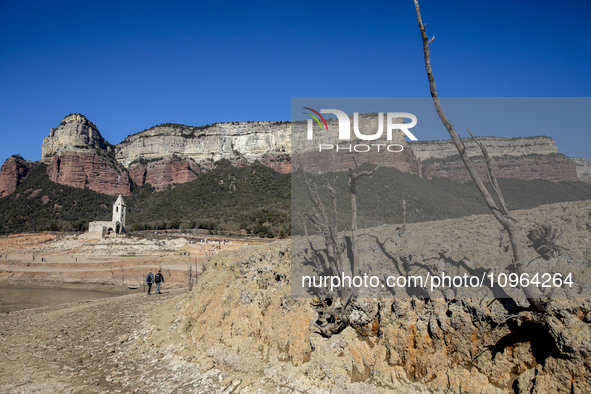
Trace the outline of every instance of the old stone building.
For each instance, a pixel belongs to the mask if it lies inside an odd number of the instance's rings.
[[[113,206],[113,210],[112,221],[97,221],[89,223],[89,236],[101,238],[109,236],[116,236],[125,233],[126,207],[122,196],[120,194]]]

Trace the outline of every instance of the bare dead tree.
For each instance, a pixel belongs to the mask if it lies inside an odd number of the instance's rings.
[[[516,219],[511,216],[505,204],[493,170],[492,163],[484,146],[472,136],[480,148],[485,158],[489,178],[494,191],[500,203],[500,208],[496,203],[486,188],[467,154],[465,146],[448,120],[443,110],[437,94],[435,82],[431,66],[429,46],[433,41],[435,37],[429,39],[420,14],[418,0],[414,0],[415,8],[418,22],[422,37],[426,71],[428,76],[430,91],[436,110],[442,122],[450,135],[457,150],[469,173],[492,213],[509,235],[511,245],[513,253],[514,263],[517,274],[521,276],[525,270],[525,261],[522,243],[520,235],[516,226]],[[539,312],[543,312],[545,308],[544,304],[541,299],[542,295],[538,289],[533,287],[523,287],[524,294],[535,311]]]
[[[336,191],[329,184],[327,187],[331,193],[334,213],[334,225],[331,225],[324,205],[318,193],[317,186],[312,187],[305,172],[300,164],[309,196],[314,206],[311,212],[304,215],[314,224],[318,233],[322,235],[326,247],[327,259],[325,267],[328,274],[338,277],[343,270],[342,254],[345,250],[345,242],[338,242],[338,216],[336,198]],[[329,337],[343,330],[348,324],[346,310],[351,300],[353,293],[349,292],[341,298],[333,292],[320,288],[319,296],[312,304],[318,314],[318,318],[315,323],[317,332],[325,337]],[[315,255],[312,247],[312,254],[318,271],[320,268],[319,257]],[[318,275],[323,274],[319,270]],[[312,244],[308,238],[311,248]]]
[[[188,291],[191,291],[192,289],[192,267],[193,266],[189,265],[188,272]]]
[[[306,173],[300,164],[309,196],[314,206],[310,214],[304,214],[314,225],[318,233],[322,235],[327,252],[326,264],[322,264],[321,259],[313,254],[313,261],[319,274],[324,271],[334,276],[339,276],[345,269],[343,262],[343,254],[346,248],[346,242],[341,242],[338,238],[338,222],[337,193],[329,183],[326,187],[331,193],[334,220],[331,224],[324,204],[319,195],[316,184],[312,187]],[[349,324],[347,309],[356,294],[352,289],[347,289],[339,296],[333,293],[321,290],[321,296],[313,304],[319,316],[316,325],[319,333],[325,337],[329,337],[339,332]],[[370,171],[364,171],[360,172],[355,158],[355,170],[349,169],[348,173],[349,179],[348,184],[350,196],[352,219],[351,241],[352,255],[351,268],[354,276],[359,275],[359,256],[357,240],[358,235],[356,182],[359,177],[372,175],[379,166]],[[308,236],[307,228],[304,222],[305,234],[312,250],[313,246]]]
[[[357,232],[358,228],[357,221],[357,205],[356,182],[357,179],[363,176],[370,176],[380,167],[379,165],[372,170],[359,172],[358,164],[354,157],[353,158],[355,165],[355,172],[350,167],[348,173],[349,179],[348,183],[350,195],[352,223],[351,228],[352,234],[351,238],[353,261],[353,273],[355,276],[359,276],[360,263],[357,239]]]

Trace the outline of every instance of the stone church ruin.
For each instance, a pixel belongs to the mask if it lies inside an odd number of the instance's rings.
[[[101,238],[112,236],[117,236],[125,233],[126,207],[122,196],[120,194],[113,206],[113,212],[112,221],[98,221],[90,222],[88,235],[92,237]]]

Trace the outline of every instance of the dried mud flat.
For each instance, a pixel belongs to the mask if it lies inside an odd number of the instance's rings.
[[[262,378],[245,374],[229,374],[216,368],[211,360],[205,360],[201,364],[191,361],[194,350],[191,345],[179,339],[175,332],[179,310],[176,306],[187,290],[178,289],[151,296],[136,294],[107,299],[88,301],[3,314],[0,318],[0,392],[5,393],[216,393],[229,392],[290,393],[295,391],[274,385]]]
[[[194,272],[199,273],[210,257],[222,251],[235,250],[253,243],[261,243],[256,239],[231,239],[229,243],[222,243],[216,238],[214,242],[202,243],[198,242],[204,235],[179,232],[159,233],[156,236],[152,233],[147,235],[116,237],[101,239],[88,238],[87,234],[69,234],[49,233],[19,234],[0,237],[0,281],[3,286],[32,287],[73,288],[126,294],[132,289],[142,288],[145,274],[151,269],[162,269],[168,288],[178,288],[187,286],[187,271],[190,265]]]

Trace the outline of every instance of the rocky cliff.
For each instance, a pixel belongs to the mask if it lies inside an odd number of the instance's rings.
[[[63,119],[58,127],[50,129],[50,136],[43,138],[41,162],[48,164],[53,160],[54,156],[59,155],[64,152],[87,152],[90,150],[105,150],[111,146],[109,145],[99,132],[96,126],[83,115],[79,114],[70,114]]]
[[[533,154],[544,155],[558,153],[558,150],[552,138],[545,136],[534,136],[536,137],[514,138],[488,137],[477,137],[487,148],[488,152],[491,157],[506,156],[524,156]],[[410,143],[416,156],[423,161],[431,159],[444,159],[458,155],[456,148],[451,140],[445,140],[441,141],[415,141]],[[463,140],[469,156],[481,156],[482,154],[476,143],[469,139]]]
[[[574,164],[576,169],[578,179],[583,182],[587,183],[591,183],[591,163],[588,159],[580,158],[570,158]]]
[[[50,162],[46,172],[50,180],[57,183],[80,188],[93,190],[97,192],[112,195],[129,195],[131,192],[131,181],[128,173],[125,169],[121,168],[107,157],[93,152],[75,152],[65,151],[58,155],[56,154]]]
[[[143,185],[148,183],[158,191],[165,189],[170,185],[177,183],[182,183],[189,182],[197,178],[197,174],[201,171],[198,165],[194,162],[190,160],[181,160],[174,157],[171,159],[161,159],[148,162],[145,160],[130,166],[129,173],[134,183],[138,185]]]
[[[578,180],[575,164],[566,156],[556,153],[545,155],[533,154],[521,156],[499,156],[494,159],[493,167],[498,178],[509,178],[527,180],[544,179],[556,182],[563,181],[574,182]],[[452,156],[444,160],[435,159],[427,160],[422,167],[422,175],[427,179],[434,177],[443,177],[462,182],[467,182],[472,180],[459,156]],[[478,173],[483,180],[488,180],[487,169],[484,159],[480,157],[472,160]]]
[[[557,182],[562,181],[576,182],[579,178],[578,173],[585,170],[577,170],[574,162],[566,156],[558,154],[558,150],[552,138],[544,136],[517,138],[482,137],[478,138],[487,148],[488,153],[494,160],[495,174],[500,178],[510,178],[527,180],[540,179],[545,179]],[[422,162],[422,176],[430,180],[433,176],[449,178],[461,182],[466,182],[472,180],[450,139],[443,141],[427,141],[411,142],[410,144],[415,154]],[[483,179],[487,179],[486,165],[480,149],[472,140],[464,140],[467,152],[472,158],[478,173]]]
[[[217,160],[224,159],[239,167],[257,161],[281,173],[291,173],[291,153],[308,170],[318,172],[340,171],[350,166],[348,156],[346,164],[335,157],[331,165],[326,165],[325,155],[316,151],[316,141],[330,142],[331,133],[319,134],[314,142],[307,140],[305,122],[229,122],[197,127],[175,124],[162,124],[129,136],[117,145],[112,145],[102,137],[97,127],[82,114],[70,114],[43,139],[41,162],[48,164],[47,174],[55,182],[110,194],[129,194],[132,182],[141,185],[148,183],[157,190],[163,190],[172,185],[192,181],[201,171],[207,171]],[[551,137],[514,138],[480,137],[495,160],[498,176],[521,179],[548,179],[554,181],[582,181],[591,183],[591,161],[578,158],[570,159],[560,154]],[[469,177],[451,141],[420,141],[407,143],[401,132],[395,132],[392,143],[404,145],[404,152],[384,155],[373,151],[358,155],[358,163],[371,162],[428,178],[445,177],[462,182],[468,181]],[[0,197],[10,193],[27,173],[29,164],[9,159],[2,168],[0,176]],[[377,127],[375,114],[362,114],[359,118],[359,127],[364,134],[371,134]],[[476,166],[481,174],[485,173],[480,151],[472,141],[466,140],[466,147],[471,156],[475,157]],[[329,129],[334,130],[338,125],[335,119],[327,119]],[[303,156],[297,156],[303,152],[308,152]]]
[[[175,124],[168,124],[156,126],[126,138],[116,147],[116,156],[118,161],[126,167],[141,159],[147,160],[165,158],[180,157],[184,159],[190,159],[197,163],[206,163],[222,159],[235,160],[242,158],[249,163],[267,156],[291,152],[290,131],[290,122],[233,122],[231,123],[220,123],[203,127],[193,127]]]
[[[128,172],[115,160],[113,148],[101,135],[96,126],[83,115],[79,114],[72,114],[65,117],[57,128],[52,128],[49,136],[44,138],[42,145],[42,162],[48,164],[47,175],[54,182],[79,188],[84,188],[111,195],[129,195],[131,191],[131,182]]]
[[[29,171],[36,163],[28,161],[19,156],[12,156],[11,158],[7,159],[0,169],[0,198],[5,196],[14,192],[16,188],[27,175]]]

